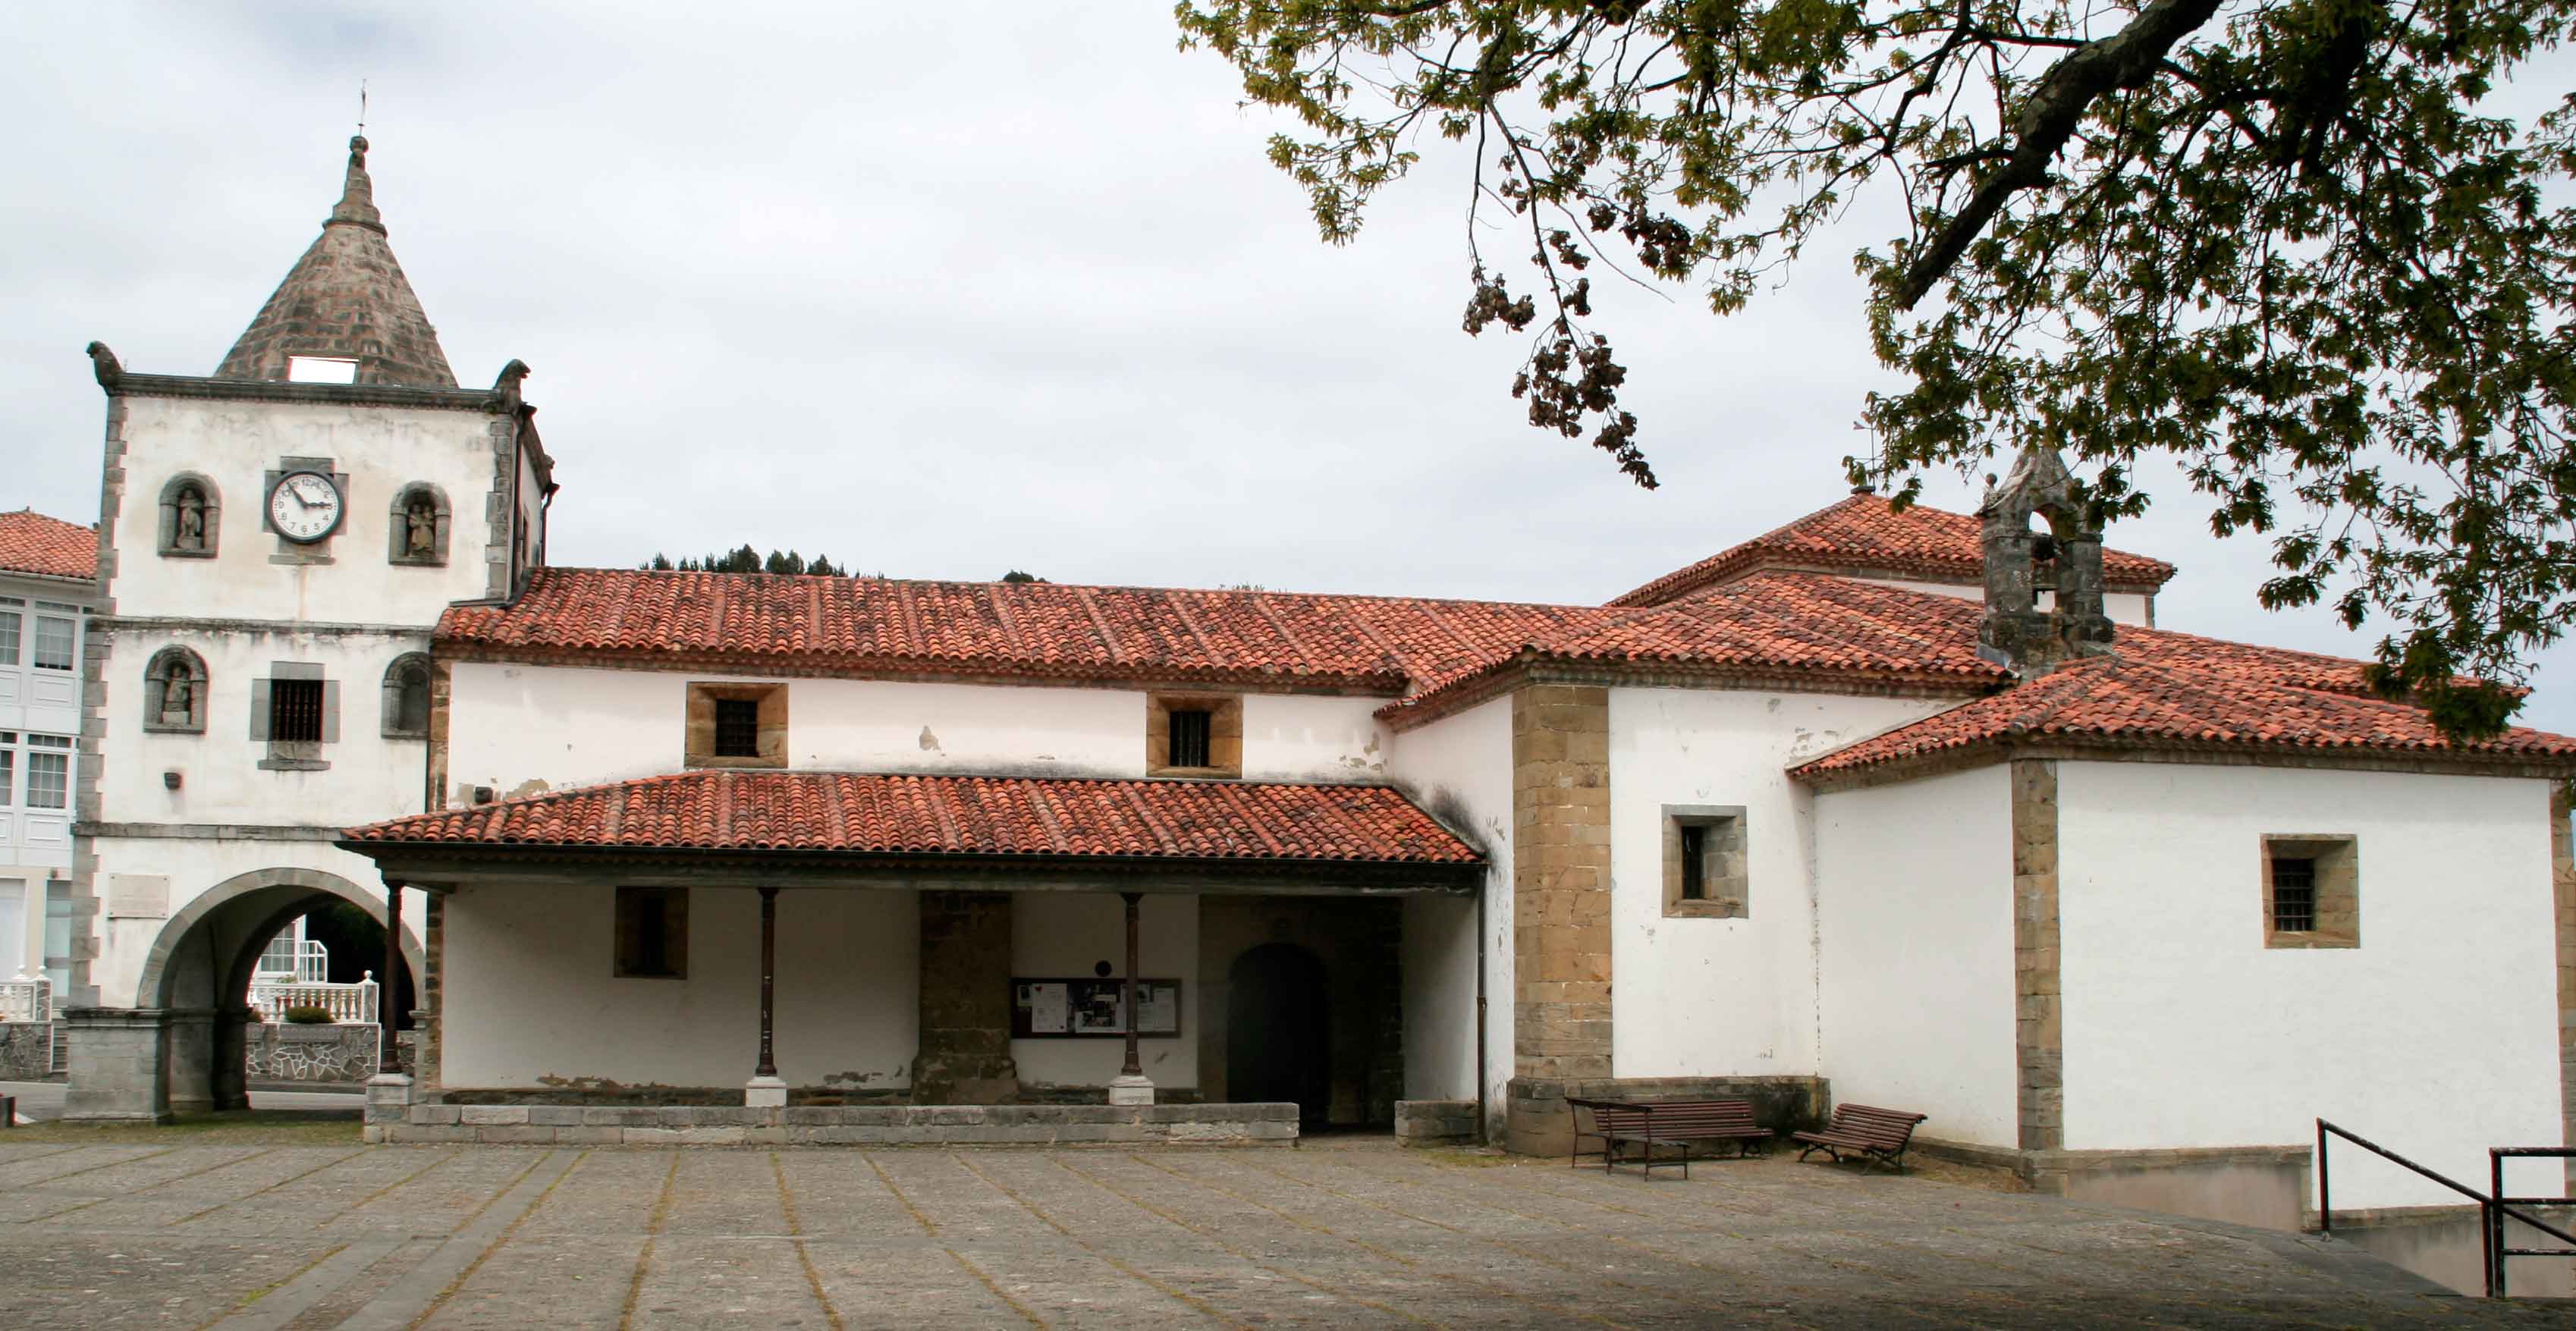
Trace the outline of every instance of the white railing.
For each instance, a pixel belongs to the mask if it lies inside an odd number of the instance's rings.
[[[326,1009],[335,1024],[372,1023],[378,1018],[378,986],[370,972],[358,983],[291,983],[254,980],[248,999],[266,1021],[282,1021],[288,1007],[310,1006]]]
[[[22,970],[12,979],[0,982],[0,1022],[48,1022],[52,1019],[51,1000],[51,981],[46,978],[29,976]]]

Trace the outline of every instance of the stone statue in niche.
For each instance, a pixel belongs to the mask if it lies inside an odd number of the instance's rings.
[[[406,511],[407,536],[405,552],[408,557],[425,558],[435,556],[436,505],[426,496],[415,494],[409,502]]]
[[[164,681],[161,711],[161,722],[168,725],[188,725],[193,723],[193,681],[185,668],[173,665]]]
[[[181,488],[177,500],[177,512],[173,546],[179,550],[200,551],[205,550],[205,502],[202,494],[194,485]]]

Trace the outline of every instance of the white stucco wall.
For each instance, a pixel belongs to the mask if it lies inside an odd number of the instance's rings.
[[[447,903],[441,1081],[455,1087],[538,1087],[580,1078],[686,1087],[737,1087],[754,1075],[757,1050],[759,967],[758,895],[750,889],[697,888],[690,892],[686,979],[614,978],[614,889],[608,886],[538,887],[486,884],[461,887]],[[918,1032],[917,896],[909,891],[791,889],[779,893],[774,1030],[779,1075],[793,1086],[865,1090],[907,1088]]]
[[[1821,794],[1814,798],[1820,965],[1821,1066],[1836,1100],[1912,1109],[1930,1115],[1920,1130],[1928,1137],[2006,1147],[2018,1145],[2016,989],[2008,768],[1995,765],[1899,784]]]
[[[1244,694],[1243,699],[1243,777],[1252,780],[1338,782],[1382,780],[1388,739],[1372,712],[1386,703],[1384,698],[1278,694]]]
[[[940,684],[840,679],[794,679],[787,682],[789,762],[795,767],[890,772],[953,772],[1127,778],[1145,776],[1146,693],[1130,690]],[[470,662],[451,667],[450,800],[461,786],[488,785],[504,796],[668,773],[683,767],[686,685],[753,677]],[[1245,776],[1257,780],[1367,781],[1380,779],[1379,738],[1370,713],[1383,699],[1245,694]]]
[[[100,864],[96,887],[100,902],[96,927],[101,952],[91,965],[91,982],[100,987],[99,1003],[113,1007],[133,1006],[143,1001],[136,993],[138,980],[154,943],[175,928],[172,922],[198,897],[240,875],[262,870],[295,868],[316,870],[343,878],[362,895],[381,903],[383,884],[371,860],[318,841],[233,840],[166,838],[100,837],[94,841]],[[119,916],[112,890],[113,876],[131,874],[168,878],[167,910],[163,915]],[[405,933],[417,945],[426,916],[427,895],[412,889],[405,894]],[[381,968],[379,959],[367,958],[358,963],[372,969]]]
[[[1491,1129],[1497,1133],[1512,1068],[1512,702],[1505,696],[1392,737],[1389,772],[1414,800],[1488,855],[1491,865],[1485,886],[1486,1042],[1485,1095]],[[1425,897],[1408,899],[1404,908],[1402,946],[1405,1098],[1472,1098],[1476,1094],[1475,1031],[1477,908],[1474,899]]]
[[[1943,704],[1922,700],[1711,690],[1615,688],[1609,694],[1612,875],[1613,1069],[1621,1077],[1809,1074],[1816,1070],[1816,967],[1809,792],[1784,775],[1788,766],[1938,709]],[[1745,809],[1750,915],[1741,919],[1664,918],[1662,900],[1663,812],[1665,805],[1740,806]]]
[[[2183,765],[2060,763],[2059,792],[2067,1146],[2082,1149],[2310,1143],[2323,1116],[2464,1181],[2484,1180],[2488,1146],[2557,1144],[2561,1138],[2555,948],[2547,785],[2544,781]],[[2360,947],[2279,951],[2263,947],[2259,854],[2263,834],[2358,834]],[[2336,1208],[2446,1203],[2454,1198],[2393,1168],[2336,1152]]]
[[[1012,894],[1013,977],[1092,977],[1098,962],[1109,961],[1113,978],[1123,975],[1126,957],[1124,903],[1116,894],[1038,891]],[[1196,895],[1150,894],[1141,899],[1139,915],[1139,978],[1182,980],[1182,1029],[1177,1037],[1138,1039],[1143,1073],[1160,1088],[1196,1087],[1198,1078],[1199,1002],[1199,904]],[[1103,1086],[1120,1074],[1124,1059],[1124,1038],[1013,1039],[1010,1049],[1024,1085]]]
[[[449,601],[485,595],[486,499],[495,485],[489,415],[480,412],[257,401],[217,401],[129,396],[125,401],[124,495],[113,529],[118,558],[108,589],[119,614],[430,625]],[[282,541],[262,528],[266,474],[288,456],[329,457],[347,478],[342,527],[313,548],[332,557],[329,564],[274,564]],[[166,483],[183,470],[205,475],[220,491],[219,555],[211,559],[164,558],[158,554],[159,498]],[[452,510],[450,547],[444,568],[388,563],[390,508],[398,491],[415,481],[441,486]]]
[[[388,739],[382,735],[384,674],[397,658],[428,649],[427,632],[310,632],[286,626],[218,630],[144,625],[106,630],[111,645],[102,679],[108,731],[99,779],[104,823],[289,824],[338,828],[422,811],[427,758],[426,739]],[[270,677],[277,662],[317,666],[337,689],[337,737],[319,751],[331,765],[326,771],[270,771],[257,766],[269,748],[264,735],[252,737],[253,680]],[[146,671],[154,655],[169,645],[189,648],[207,668],[206,727],[202,734],[145,731]],[[179,773],[179,788],[168,788],[164,773]]]

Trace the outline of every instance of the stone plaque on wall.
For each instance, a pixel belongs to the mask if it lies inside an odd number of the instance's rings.
[[[165,918],[169,913],[169,879],[166,875],[110,874],[108,883],[107,910],[108,918]]]

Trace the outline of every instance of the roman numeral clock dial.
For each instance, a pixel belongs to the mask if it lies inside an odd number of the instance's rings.
[[[269,493],[268,510],[271,524],[280,535],[296,543],[309,544],[327,537],[339,524],[343,509],[342,495],[330,478],[314,472],[295,472],[281,477]]]

